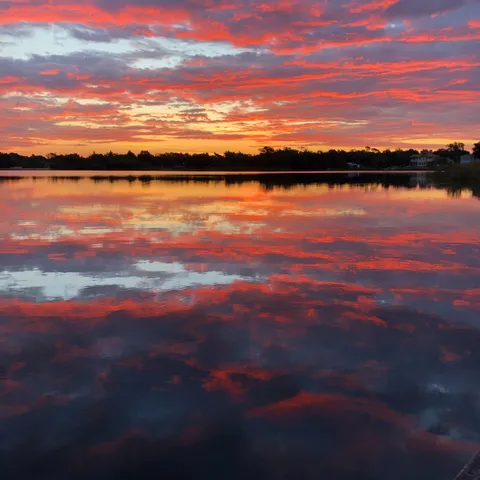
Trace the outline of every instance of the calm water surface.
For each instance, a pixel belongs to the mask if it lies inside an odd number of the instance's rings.
[[[32,179],[2,180],[0,193],[0,479],[220,479],[451,480],[480,444],[480,200],[466,193],[453,197],[443,190],[416,187],[425,177],[383,177],[382,183],[372,177],[304,176],[294,178],[167,178],[154,182]]]

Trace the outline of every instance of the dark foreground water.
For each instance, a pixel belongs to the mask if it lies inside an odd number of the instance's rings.
[[[0,479],[215,479],[451,480],[480,445],[480,201],[467,192],[452,197],[448,192],[427,187],[425,177],[374,176],[252,176],[190,179],[170,177],[159,181],[14,179],[0,181]]]

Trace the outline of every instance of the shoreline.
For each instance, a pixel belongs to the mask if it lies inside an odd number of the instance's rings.
[[[343,174],[355,175],[360,174],[433,174],[434,170],[415,170],[411,169],[405,170],[321,170],[260,170],[256,171],[242,170],[175,170],[168,169],[164,170],[61,170],[39,169],[0,169],[0,177],[6,178],[15,177],[27,178],[32,177],[65,177],[72,176],[86,178],[90,178],[101,175],[107,177],[116,176],[120,177],[137,176],[205,176],[247,175],[306,175]],[[27,175],[31,172],[37,174],[41,172],[41,175]]]

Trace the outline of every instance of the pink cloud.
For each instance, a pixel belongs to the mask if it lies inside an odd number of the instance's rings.
[[[4,143],[7,149],[28,148],[60,140],[110,149],[117,142],[146,143],[168,149],[174,139],[187,139],[193,149],[196,141],[218,141],[219,151],[231,141],[248,150],[269,141],[316,146],[362,146],[366,143],[408,147],[408,139],[432,136],[432,145],[438,145],[434,137],[473,141],[478,134],[472,126],[480,122],[475,104],[480,82],[478,47],[478,2],[443,0],[431,5],[405,0],[345,0],[323,4],[312,0],[292,0],[267,3],[259,1],[227,0],[172,2],[164,0],[120,1],[90,0],[79,6],[71,0],[9,0],[0,7],[0,32],[9,41],[24,37],[54,22],[64,33],[77,52],[51,55],[29,55],[28,47],[23,58],[0,57],[0,106],[9,112],[0,122],[5,130]],[[201,108],[202,115],[189,115],[190,109]],[[165,114],[173,108],[176,115]]]

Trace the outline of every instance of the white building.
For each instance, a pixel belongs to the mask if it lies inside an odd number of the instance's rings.
[[[462,155],[460,159],[460,163],[463,165],[472,164],[470,163],[480,162],[480,159],[479,159],[471,154],[464,154],[466,155]]]
[[[438,161],[442,158],[430,152],[422,154],[412,155],[410,162],[410,166],[413,168],[424,169],[430,167]]]

